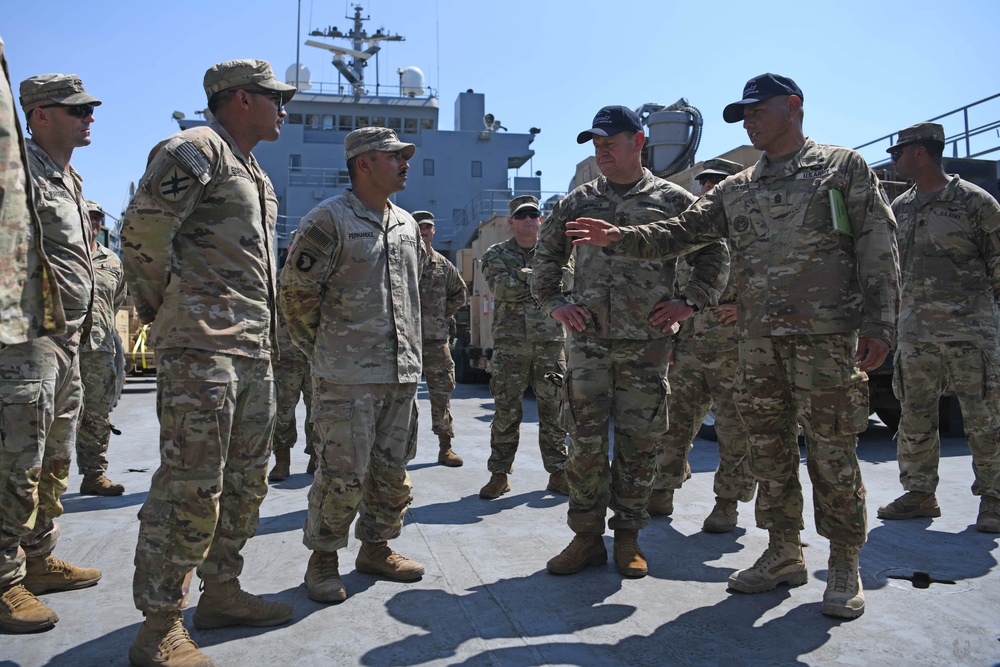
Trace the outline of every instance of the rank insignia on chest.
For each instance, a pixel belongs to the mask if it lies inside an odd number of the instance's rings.
[[[175,166],[169,171],[159,183],[158,188],[160,194],[162,198],[168,201],[177,201],[181,200],[192,185],[192,178],[182,170]]]

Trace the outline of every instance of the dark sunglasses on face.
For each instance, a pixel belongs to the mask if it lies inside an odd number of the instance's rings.
[[[259,90],[246,89],[245,92],[249,94],[269,96],[279,111],[283,107],[282,96],[280,92]]]
[[[515,213],[513,217],[515,220],[536,219],[540,217],[540,213],[537,211],[520,211]]]
[[[79,118],[85,118],[92,115],[95,109],[95,104],[66,105],[55,103],[54,104],[42,105],[41,108],[45,109],[57,107],[62,107],[72,116]]]
[[[894,162],[899,160],[903,151],[902,147],[894,150],[890,151],[889,155]]]

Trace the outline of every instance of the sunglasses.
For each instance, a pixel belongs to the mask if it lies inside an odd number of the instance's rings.
[[[513,217],[515,220],[536,219],[540,217],[539,211],[520,211],[515,213]]]
[[[281,93],[276,91],[270,91],[247,89],[243,91],[249,94],[268,96],[275,105],[279,111],[284,106]]]
[[[47,109],[50,108],[61,107],[65,109],[69,115],[82,119],[92,115],[95,109],[95,105],[93,104],[65,105],[57,103],[52,103],[54,104],[43,105],[39,108]]]

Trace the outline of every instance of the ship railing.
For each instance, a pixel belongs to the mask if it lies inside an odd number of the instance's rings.
[[[425,93],[421,95],[404,94],[403,90],[408,87],[394,86],[376,83],[372,85],[366,85],[363,97],[390,97],[416,99],[438,99],[438,90],[425,85]],[[301,91],[300,95],[312,95],[316,94],[331,95],[339,95],[347,97],[354,97],[353,85],[345,82],[321,82],[311,81],[309,90]],[[290,83],[294,86],[294,81]]]

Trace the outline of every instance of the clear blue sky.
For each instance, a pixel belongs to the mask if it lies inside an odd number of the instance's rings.
[[[519,174],[541,169],[543,191],[565,191],[577,163],[590,154],[590,145],[578,146],[574,139],[603,104],[669,103],[684,96],[705,115],[704,135],[697,159],[707,159],[747,142],[741,126],[722,122],[723,105],[740,98],[745,80],[767,70],[793,77],[804,91],[805,132],[820,142],[854,146],[1000,92],[999,2],[993,0],[788,2],[603,2],[591,0],[472,2],[465,0],[370,0],[361,3],[372,20],[365,25],[370,32],[379,27],[406,37],[406,42],[385,44],[378,60],[381,82],[397,83],[396,68],[418,66],[441,96],[440,128],[452,129],[454,101],[459,92],[471,88],[486,95],[486,106],[510,131],[526,132],[532,125],[543,129],[533,144],[536,156]],[[171,3],[126,0],[30,2],[7,0],[1,26],[14,87],[26,76],[50,72],[79,73],[87,89],[105,102],[96,112],[92,145],[75,151],[72,164],[85,176],[85,194],[115,212],[123,204],[129,181],[140,179],[150,147],[178,129],[170,114],[177,109],[189,115],[206,106],[201,83],[205,70],[216,62],[237,58],[269,59],[280,77],[296,57],[296,0],[177,0]],[[353,11],[344,0],[302,0],[302,33],[334,24],[345,31]],[[302,46],[301,58],[317,82],[337,80],[327,52]],[[971,120],[976,125],[1000,119],[1000,103],[995,103]],[[950,136],[961,127],[945,127]]]

